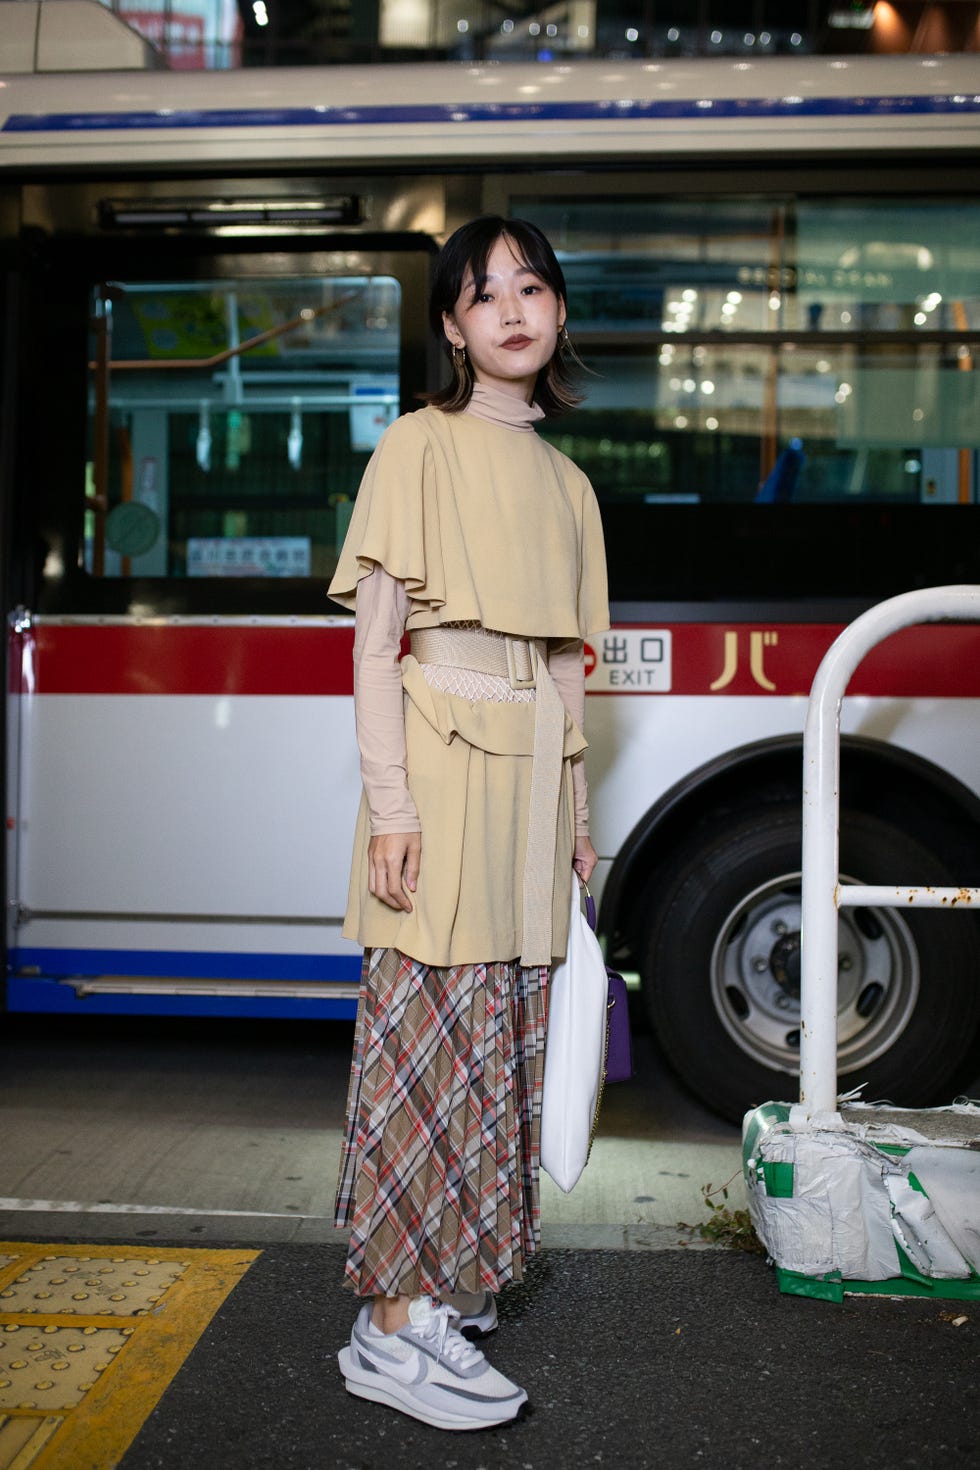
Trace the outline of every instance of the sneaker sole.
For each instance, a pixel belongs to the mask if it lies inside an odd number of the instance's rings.
[[[450,1431],[468,1431],[494,1428],[514,1421],[522,1416],[527,1406],[526,1394],[499,1417],[491,1419],[442,1414],[415,1401],[408,1391],[390,1379],[378,1381],[379,1375],[364,1376],[354,1363],[349,1347],[339,1350],[338,1359],[347,1391],[355,1396],[391,1407],[433,1427]]]

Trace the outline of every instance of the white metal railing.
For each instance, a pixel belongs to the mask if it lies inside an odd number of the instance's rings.
[[[846,688],[857,666],[874,646],[903,627],[944,620],[980,621],[980,586],[956,585],[910,592],[891,598],[862,614],[842,632],[823,658],[811,688],[804,737],[804,765],[801,970],[801,1044],[800,1103],[806,1115],[837,1110],[838,910],[839,906],[926,907],[969,910],[980,903],[979,888],[959,888],[841,885],[839,881],[839,810],[840,710]]]

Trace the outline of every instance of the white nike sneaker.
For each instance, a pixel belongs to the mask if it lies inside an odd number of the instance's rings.
[[[441,1296],[441,1301],[452,1308],[457,1315],[456,1329],[470,1341],[486,1337],[498,1328],[498,1318],[495,1294],[489,1290],[483,1292],[467,1293],[446,1293]]]
[[[372,1304],[363,1306],[353,1327],[350,1343],[337,1356],[349,1393],[393,1407],[431,1426],[448,1430],[486,1429],[516,1419],[527,1401],[527,1393],[494,1369],[480,1351],[469,1343],[452,1324],[457,1315],[450,1307],[417,1297],[409,1307],[409,1323],[394,1334],[383,1334],[371,1323]]]

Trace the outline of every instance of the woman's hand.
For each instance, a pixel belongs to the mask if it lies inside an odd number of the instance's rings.
[[[577,836],[575,840],[572,865],[581,882],[587,883],[598,861],[598,856],[588,836]]]
[[[409,913],[414,909],[408,894],[415,892],[420,868],[421,836],[419,832],[376,835],[370,839],[368,851],[370,893],[388,906]]]

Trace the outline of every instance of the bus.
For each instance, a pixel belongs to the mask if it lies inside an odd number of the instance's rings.
[[[428,273],[441,240],[480,212],[528,217],[550,235],[569,281],[569,334],[585,366],[583,406],[540,427],[594,482],[607,538],[614,626],[587,649],[587,753],[602,935],[610,961],[634,975],[662,1052],[687,1086],[725,1118],[794,1089],[799,1053],[801,731],[809,682],[837,631],[866,606],[912,587],[980,581],[980,196],[980,105],[973,57],[315,67],[204,74],[143,70],[7,74],[0,86],[0,264],[3,272],[2,429],[3,596],[8,615],[4,1003],[9,1012],[323,1019],[354,1014],[360,958],[340,934],[359,781],[351,698],[352,621],[325,597],[364,466],[385,427],[439,381],[442,363],[425,325]],[[858,671],[843,710],[841,873],[864,883],[980,882],[980,629],[936,624],[895,634]],[[976,917],[865,908],[840,914],[840,1086],[918,1106],[960,1087],[978,1045],[980,946]]]

